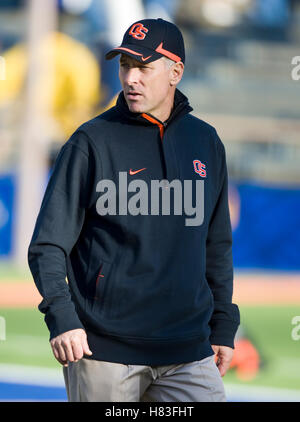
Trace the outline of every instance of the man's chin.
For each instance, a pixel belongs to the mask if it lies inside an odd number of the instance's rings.
[[[141,105],[134,102],[127,101],[127,103],[129,110],[133,113],[142,113],[144,112],[144,108]]]

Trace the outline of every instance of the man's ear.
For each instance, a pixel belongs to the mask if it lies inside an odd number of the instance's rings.
[[[183,75],[184,69],[184,65],[182,62],[178,62],[173,65],[170,70],[171,73],[170,78],[170,85],[172,86],[177,85],[180,81]]]

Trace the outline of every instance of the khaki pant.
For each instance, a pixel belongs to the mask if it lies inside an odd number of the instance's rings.
[[[223,382],[212,355],[204,359],[183,364],[163,366],[130,365],[93,360],[83,358],[76,363],[69,363],[69,367],[63,368],[65,382],[69,401],[74,402],[222,402],[226,401]]]

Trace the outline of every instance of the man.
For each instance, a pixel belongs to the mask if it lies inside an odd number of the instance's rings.
[[[233,341],[239,322],[239,309],[232,301],[232,278],[231,229],[228,209],[226,161],[224,147],[213,127],[191,115],[188,100],[176,87],[183,75],[185,56],[182,34],[175,25],[161,19],[147,19],[134,23],[126,32],[121,45],[106,54],[108,60],[121,53],[119,74],[123,89],[115,107],[79,127],[60,151],[44,197],[29,250],[29,265],[43,300],[39,306],[50,331],[50,342],[56,359],[63,365],[69,401],[226,401],[222,378],[229,366],[233,353]]]

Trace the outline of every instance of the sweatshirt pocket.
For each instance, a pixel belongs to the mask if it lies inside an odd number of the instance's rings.
[[[94,273],[93,278],[90,282],[90,299],[91,303],[92,311],[98,314],[100,313],[104,315],[108,314],[110,310],[112,302],[112,279],[111,275],[113,267],[113,264],[103,260],[101,260],[99,264],[98,269],[96,273]]]

